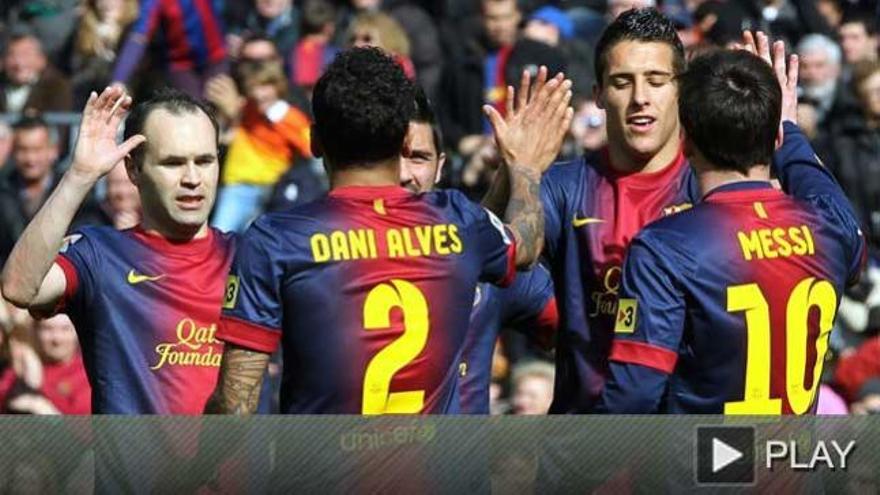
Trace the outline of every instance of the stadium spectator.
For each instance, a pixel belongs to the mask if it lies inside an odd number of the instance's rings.
[[[593,99],[582,98],[575,102],[575,115],[573,119],[571,132],[574,147],[573,156],[579,156],[586,155],[588,160],[593,160],[597,158],[597,153],[607,145],[607,133],[605,125],[605,111],[599,107]]]
[[[67,315],[58,315],[51,318],[36,321],[34,327],[36,350],[39,357],[40,372],[36,383],[28,384],[21,382],[13,385],[13,390],[7,400],[9,409],[20,413],[25,412],[33,414],[91,414],[91,391],[77,342],[76,330]]]
[[[842,185],[866,229],[865,233],[873,254],[877,255],[880,251],[880,62],[875,60],[858,63],[853,70],[852,87],[858,98],[861,114],[851,115],[834,123],[831,136],[824,157],[828,161],[828,165]]]
[[[12,247],[26,225],[48,198],[59,179],[57,167],[58,155],[58,135],[40,116],[23,118],[14,125],[12,158],[14,167],[4,182],[0,184],[0,261],[4,261],[11,251]],[[85,203],[75,219],[77,225],[93,222],[97,219],[97,211],[95,203],[90,200]]]
[[[441,75],[444,56],[436,23],[423,7],[409,0],[350,0],[352,11],[348,16],[343,16],[344,24],[348,25],[357,13],[383,11],[392,17],[401,27],[405,32],[409,40],[410,48],[410,57],[413,63],[419,84],[429,96],[435,95]]]
[[[138,16],[126,37],[117,57],[111,78],[114,84],[128,85],[154,37],[160,32],[162,58],[166,66],[162,68],[169,84],[191,95],[200,97],[203,93],[205,82],[215,75],[228,71],[222,26],[214,2],[207,0],[142,0]]]
[[[230,35],[226,39],[233,57],[241,57],[240,50],[245,39],[251,36],[258,35],[264,36],[273,42],[284,61],[288,61],[300,37],[300,13],[292,0],[253,0],[252,7],[242,12],[242,18],[232,20],[230,26]],[[291,67],[287,67],[288,72]]]
[[[823,124],[826,123],[838,98],[839,83],[841,74],[841,49],[833,40],[826,36],[819,34],[811,34],[804,37],[798,45],[796,51],[800,61],[800,74],[799,79],[804,97],[816,102],[819,122]]]
[[[507,60],[519,35],[519,26],[522,16],[516,0],[480,0],[481,11],[479,32],[473,33],[457,30],[450,34],[449,45],[438,98],[442,127],[451,147],[460,155],[468,157],[489,146],[487,136],[490,126],[479,109],[484,103],[502,108],[506,93],[504,70]]]
[[[301,88],[309,94],[326,67],[339,51],[333,43],[336,25],[336,10],[331,0],[305,0],[302,5],[302,35],[295,48],[290,54],[291,80],[292,84]]]
[[[512,387],[512,413],[518,415],[541,415],[548,413],[553,396],[553,388],[555,377],[555,371],[553,365],[542,361],[535,361],[519,364],[514,367],[511,375]]]
[[[239,84],[246,96],[246,102],[226,155],[212,225],[219,230],[230,232],[242,232],[247,225],[262,212],[272,188],[292,164],[297,157],[311,157],[309,121],[308,117],[285,101],[284,97],[287,93],[287,79],[279,62],[242,62],[237,65]]]
[[[834,377],[834,383],[848,401],[853,414],[880,414],[880,336],[875,336],[861,345],[855,352],[840,359],[837,366]]]
[[[406,33],[393,17],[381,12],[363,12],[356,15],[349,26],[346,46],[359,48],[371,46],[381,48],[391,55],[401,66],[409,79],[415,79],[415,68],[409,56],[410,52],[410,43]]]
[[[530,15],[523,31],[523,37],[529,39],[547,44],[560,50],[565,60],[565,72],[572,80],[574,84],[574,94],[579,95],[589,95],[595,80],[592,71],[592,48],[574,37],[574,27],[570,18],[558,8],[546,6],[537,10]],[[508,85],[517,79],[508,79]]]
[[[2,290],[4,297],[17,306],[44,315],[64,310],[77,327],[84,354],[89,356],[87,372],[96,398],[92,404],[95,413],[140,414],[194,414],[200,412],[215,382],[221,346],[213,336],[223,297],[223,286],[231,262],[234,239],[207,226],[207,219],[213,205],[218,174],[217,123],[202,103],[179,91],[166,90],[139,104],[126,122],[123,144],[116,144],[117,133],[132,100],[116,85],[99,94],[93,93],[84,111],[73,160],[50,197],[24,231],[3,269]],[[108,226],[86,227],[63,239],[75,212],[97,182],[123,160],[140,193],[144,220],[137,228],[121,231]]]
[[[729,25],[736,25],[738,30],[748,29],[764,31],[775,38],[784,40],[790,47],[799,43],[804,35],[811,33],[832,36],[834,32],[817,9],[815,1],[787,0],[729,0],[724,11],[725,22]]]
[[[106,223],[119,230],[133,228],[141,222],[142,210],[139,193],[136,186],[130,180],[124,164],[120,162],[105,177],[105,196],[101,206],[103,211],[107,218]]]
[[[73,97],[70,82],[53,66],[49,62],[43,50],[41,42],[35,35],[25,32],[16,32],[11,35],[6,44],[3,54],[3,73],[0,82],[0,112],[25,113],[33,114],[53,111],[62,112],[71,110]]]
[[[9,4],[9,11],[8,15],[9,27],[14,30],[24,29],[33,34],[39,39],[48,58],[54,66],[65,70],[69,69],[69,56],[70,45],[78,20],[80,0],[5,0],[1,3]]]
[[[105,88],[112,80],[112,70],[120,47],[127,31],[138,15],[138,0],[85,0],[75,39],[71,64],[72,82],[76,107],[83,107],[91,91]]]
[[[876,20],[870,13],[850,13],[844,17],[838,29],[838,33],[845,63],[850,66],[862,61],[872,61],[878,59],[878,38]]]

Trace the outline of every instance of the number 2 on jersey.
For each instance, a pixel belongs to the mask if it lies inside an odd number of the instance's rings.
[[[786,371],[785,376],[786,394],[793,413],[804,414],[813,402],[822,370],[829,337],[837,307],[836,291],[830,282],[809,277],[800,281],[789,296],[786,309],[785,342]],[[747,334],[746,372],[743,400],[725,403],[724,414],[758,414],[777,415],[782,413],[782,398],[771,398],[771,329],[770,308],[762,290],[756,283],[727,287],[727,312],[745,311]],[[816,358],[809,387],[804,387],[807,357],[809,312],[814,306],[819,310],[819,334],[816,341]]]
[[[413,284],[403,280],[393,279],[388,283],[379,284],[368,293],[364,306],[364,328],[368,331],[389,328],[391,309],[399,308],[403,311],[404,330],[403,334],[376,354],[366,368],[363,385],[362,414],[366,415],[385,414],[413,414],[421,412],[424,406],[425,390],[393,392],[389,392],[391,380],[395,374],[419,355],[426,345],[429,331],[429,316],[427,302],[422,292]]]

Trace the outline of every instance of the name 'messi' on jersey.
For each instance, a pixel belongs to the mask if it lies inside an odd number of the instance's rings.
[[[785,227],[763,228],[747,231],[736,232],[743,256],[746,261],[769,259],[794,256],[811,256],[815,254],[814,236],[810,229],[807,225]]]
[[[462,253],[463,246],[456,224],[436,224],[410,227],[390,228],[377,234],[375,229],[367,228],[344,230],[337,230],[327,233],[316,233],[311,236],[310,243],[313,258],[316,263],[356,260],[363,259],[418,257],[429,256],[445,256]]]

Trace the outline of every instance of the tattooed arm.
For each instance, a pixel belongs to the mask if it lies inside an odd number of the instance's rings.
[[[219,379],[215,390],[205,406],[205,414],[222,414],[249,415],[255,413],[258,405],[262,380],[271,355],[262,352],[249,350],[226,342],[221,364]]]
[[[528,72],[524,72],[517,92],[510,86],[507,91],[506,115],[502,118],[498,112],[489,105],[483,108],[491,123],[503,165],[483,203],[489,209],[500,213],[504,203],[503,216],[514,234],[517,246],[516,263],[518,268],[529,268],[537,262],[543,248],[544,232],[544,216],[540,195],[540,181],[542,173],[550,166],[560,151],[563,139],[570,126],[574,111],[569,106],[572,94],[570,80],[565,79],[562,73],[547,81],[547,67],[540,67],[533,89]]]

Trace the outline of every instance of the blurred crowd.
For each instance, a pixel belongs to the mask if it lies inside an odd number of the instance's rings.
[[[516,84],[523,70],[534,71],[541,65],[566,73],[574,82],[574,117],[561,159],[600,154],[607,139],[604,112],[593,99],[594,66],[593,46],[606,23],[632,7],[656,7],[673,20],[689,54],[737,42],[743,29],[760,29],[783,41],[800,56],[800,122],[821,158],[843,185],[863,222],[874,259],[880,247],[880,65],[877,28],[880,9],[874,0],[269,0],[4,0],[0,5],[0,258],[3,263],[24,227],[51,192],[65,166],[78,113],[91,91],[122,84],[136,99],[161,86],[172,85],[212,102],[223,125],[221,185],[211,224],[226,231],[242,231],[258,214],[312,200],[327,190],[326,178],[320,161],[311,157],[309,97],[317,80],[337,52],[353,46],[376,45],[388,51],[424,89],[436,107],[448,159],[441,185],[458,188],[479,200],[500,162],[481,107],[487,103],[503,111],[507,86]],[[90,393],[70,321],[63,315],[41,321],[0,304],[0,412],[36,414],[88,414]],[[820,413],[880,413],[880,268],[873,262],[861,282],[845,295],[832,341],[833,351],[820,396]],[[504,334],[497,348],[492,387],[492,413],[545,414],[552,398],[554,369],[547,356],[518,334]],[[98,223],[122,229],[139,223],[139,194],[119,165],[79,212],[73,226]]]

